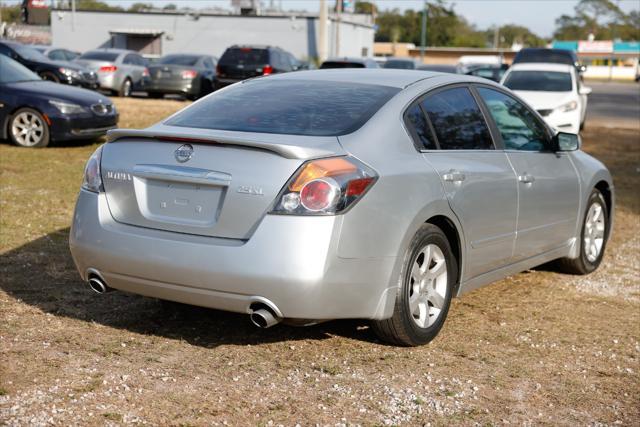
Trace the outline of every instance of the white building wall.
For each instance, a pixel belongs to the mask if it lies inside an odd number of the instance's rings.
[[[164,31],[161,44],[162,54],[177,53],[199,53],[220,56],[228,46],[235,44],[266,44],[283,48],[302,60],[317,56],[318,19],[314,17],[262,16],[253,17],[232,15],[202,15],[197,18],[180,14],[149,14],[90,12],[76,12],[74,20],[69,11],[61,11],[53,10],[51,19],[52,45],[80,51],[84,51],[100,47],[112,47],[112,41],[109,31],[118,30],[143,30]],[[340,41],[340,52],[342,56],[361,56],[364,48],[372,57],[374,32],[369,25],[341,22]],[[330,20],[328,33],[330,37],[337,23]],[[330,38],[329,45],[331,51],[335,43]]]

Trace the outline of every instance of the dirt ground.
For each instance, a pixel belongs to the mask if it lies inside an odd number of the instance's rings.
[[[69,254],[67,239],[75,197],[80,184],[83,165],[96,144],[78,144],[30,151],[0,144],[0,425],[105,425],[136,424],[167,425],[426,425],[463,424],[640,425],[640,136],[636,130],[586,128],[583,148],[605,162],[614,174],[617,202],[614,236],[600,270],[586,277],[562,275],[542,268],[522,273],[454,300],[446,325],[435,342],[420,348],[398,348],[379,343],[365,321],[334,321],[307,328],[279,326],[263,331],[253,327],[246,316],[195,308],[168,309],[155,299],[119,293],[96,296],[79,279]],[[144,127],[184,105],[177,101],[117,100],[123,126]]]

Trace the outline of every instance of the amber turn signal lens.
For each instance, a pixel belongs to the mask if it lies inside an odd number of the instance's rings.
[[[305,165],[304,169],[300,172],[294,182],[289,186],[289,190],[292,191],[299,192],[306,183],[319,178],[336,176],[356,172],[358,167],[344,158],[330,158],[313,161]]]

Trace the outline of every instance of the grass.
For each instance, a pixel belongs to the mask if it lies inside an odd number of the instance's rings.
[[[28,151],[0,143],[0,420],[0,424],[45,424],[50,417],[59,425],[141,422],[164,425],[205,425],[217,423],[268,425],[269,421],[290,425],[351,423],[368,425],[401,424],[494,424],[505,420],[519,424],[637,424],[640,419],[640,298],[638,284],[640,273],[640,151],[637,131],[590,128],[584,134],[585,150],[604,161],[614,174],[617,202],[616,229],[601,270],[587,277],[566,276],[542,269],[519,274],[454,300],[444,331],[432,344],[419,348],[397,348],[380,344],[363,321],[330,322],[307,328],[279,326],[263,331],[252,328],[245,316],[189,307],[172,312],[153,299],[118,293],[97,297],[80,282],[67,249],[68,230],[84,163],[97,144],[88,143]],[[187,104],[180,102],[130,99],[117,101],[123,127],[145,127]],[[52,406],[65,411],[51,413]]]

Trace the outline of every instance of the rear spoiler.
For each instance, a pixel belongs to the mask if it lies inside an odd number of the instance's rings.
[[[129,129],[115,129],[107,132],[107,142],[112,143],[124,139],[147,139],[157,141],[199,144],[216,144],[230,146],[242,146],[269,151],[289,159],[312,159],[345,154],[336,137],[315,137],[288,135],[262,134],[246,134],[237,137],[235,132],[185,129],[178,132],[161,129],[148,128],[143,130]],[[301,140],[306,139],[308,143],[304,145],[288,144],[286,140],[294,139]],[[337,150],[329,149],[334,146]],[[277,139],[283,141],[275,141]]]

